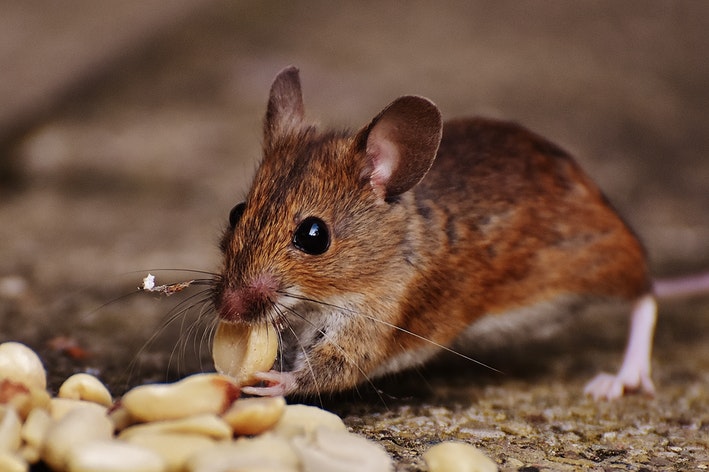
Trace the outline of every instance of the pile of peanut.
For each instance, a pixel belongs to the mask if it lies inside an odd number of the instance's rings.
[[[239,398],[239,385],[230,377],[219,374],[195,374],[173,384],[152,384],[135,387],[117,401],[113,400],[109,391],[96,377],[84,373],[71,376],[62,384],[56,397],[51,397],[46,388],[46,374],[41,361],[33,351],[19,342],[0,343],[0,470],[8,472],[28,471],[31,465],[42,462],[54,471],[84,472],[111,471],[151,472],[302,471],[393,471],[393,461],[380,445],[348,431],[340,417],[318,408],[304,405],[286,405],[284,398]],[[430,471],[497,471],[496,465],[469,445],[444,443],[430,449],[424,456]]]

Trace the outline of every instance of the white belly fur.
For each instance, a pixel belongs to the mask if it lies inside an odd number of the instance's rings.
[[[523,336],[525,340],[541,340],[550,339],[566,325],[583,314],[591,308],[606,308],[617,307],[617,302],[607,301],[594,302],[582,296],[568,294],[530,306],[501,313],[485,315],[474,322],[448,347],[455,352],[466,355],[475,354],[504,346],[516,337]],[[423,364],[442,351],[442,347],[432,343],[416,350],[403,352],[393,357],[373,372],[372,377],[397,372]]]

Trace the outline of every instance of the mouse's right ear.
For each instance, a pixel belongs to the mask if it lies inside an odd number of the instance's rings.
[[[304,108],[299,73],[296,67],[291,66],[282,70],[275,78],[271,88],[264,124],[264,137],[265,143],[270,144],[277,138],[301,130],[304,116]]]
[[[355,139],[356,153],[360,156],[364,156],[366,161],[362,163],[361,177],[367,179],[376,193],[385,200],[404,193],[421,181],[430,168],[435,158],[442,136],[442,119],[439,109],[428,99],[417,96],[403,96],[391,103],[364,128],[358,134]]]

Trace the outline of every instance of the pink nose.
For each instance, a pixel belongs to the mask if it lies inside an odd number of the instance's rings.
[[[271,276],[264,276],[258,277],[250,284],[234,288],[225,288],[220,298],[219,316],[223,321],[238,322],[264,321],[261,319],[270,308],[274,305],[277,293],[277,285],[275,279]]]

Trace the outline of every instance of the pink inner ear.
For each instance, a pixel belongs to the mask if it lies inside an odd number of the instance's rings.
[[[377,191],[383,195],[385,193],[385,189],[400,161],[400,155],[399,150],[395,143],[390,139],[390,135],[393,130],[391,125],[385,122],[380,122],[371,131],[368,137],[367,144],[367,155],[371,159],[372,171],[370,177],[371,184]]]

